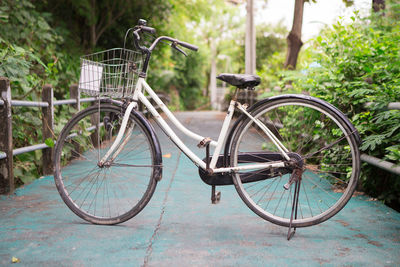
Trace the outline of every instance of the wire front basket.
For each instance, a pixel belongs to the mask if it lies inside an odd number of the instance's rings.
[[[116,98],[128,97],[132,96],[134,91],[142,64],[142,54],[135,51],[122,48],[114,48],[81,57],[81,71],[79,83],[79,88],[82,93],[92,96],[106,96]]]

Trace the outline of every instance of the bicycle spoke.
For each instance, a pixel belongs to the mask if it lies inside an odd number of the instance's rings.
[[[252,116],[259,119],[278,139],[290,152],[289,157],[301,163],[304,170],[301,181],[295,182],[286,191],[283,187],[293,174],[291,169],[286,169],[287,174],[281,177],[267,177],[274,170],[250,172],[238,172],[234,177],[237,191],[246,204],[262,218],[281,225],[289,226],[293,202],[294,188],[298,186],[297,218],[292,221],[292,227],[299,227],[308,226],[322,222],[337,213],[349,199],[358,177],[357,158],[354,153],[357,149],[353,142],[355,130],[348,131],[348,126],[342,122],[342,117],[336,117],[330,109],[321,104],[316,104],[313,100],[284,98],[278,99],[260,105],[250,112]],[[267,162],[258,151],[279,152],[270,139],[251,121],[246,121],[238,130],[231,144],[231,162],[232,166],[248,165],[257,162]],[[242,161],[241,154],[254,153],[256,157],[249,157]],[[260,175],[260,180],[247,185],[242,178],[257,180]],[[265,180],[261,176],[266,173]]]
[[[142,123],[132,115],[128,126],[134,123],[135,127],[128,136],[125,132],[121,141],[123,145],[117,143],[117,155],[111,155],[109,159],[115,156],[114,162],[98,166],[99,159],[104,155],[114,143],[118,134],[122,120],[121,109],[108,104],[101,108],[94,106],[82,111],[80,115],[70,122],[71,126],[66,126],[69,130],[62,132],[62,142],[58,142],[57,157],[60,163],[70,161],[61,171],[61,164],[57,162],[56,166],[61,172],[54,178],[62,182],[56,183],[63,199],[74,212],[84,219],[95,223],[106,224],[120,223],[136,215],[150,199],[147,195],[153,193],[156,185],[153,175],[155,167],[163,168],[161,164],[155,163],[155,151],[151,138]]]
[[[95,173],[89,174],[86,176],[82,178],[81,179],[79,183],[77,184],[73,190],[69,191],[69,195],[70,195],[78,188],[79,188],[82,183],[83,183],[88,177],[91,181],[95,175],[100,172],[102,171],[99,168]],[[67,184],[66,188],[70,186]],[[70,185],[71,187],[73,184],[72,182],[71,185]],[[96,169],[95,167],[94,169]]]
[[[355,129],[351,134],[343,136],[335,141],[331,143],[330,144],[325,146],[316,152],[309,154],[308,154],[303,158],[306,159],[314,155],[330,148],[337,144],[344,139],[350,135],[355,133],[356,131]]]

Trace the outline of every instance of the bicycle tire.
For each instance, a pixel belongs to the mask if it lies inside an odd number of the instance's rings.
[[[292,227],[305,227],[315,225],[327,220],[339,212],[350,199],[356,187],[360,171],[360,155],[357,143],[356,134],[344,117],[339,115],[330,108],[311,98],[299,98],[295,99],[285,98],[265,102],[251,111],[251,115],[264,123],[278,138],[289,151],[301,157],[303,162],[303,172],[301,177],[298,210],[298,217],[292,220]],[[242,182],[242,178],[258,174],[260,170],[241,171],[232,174],[234,185],[240,197],[250,209],[262,218],[275,224],[288,227],[290,224],[291,210],[293,203],[294,184],[287,190],[282,187],[289,181],[291,173],[276,175],[271,168],[269,177],[265,176],[262,180],[250,183]],[[237,126],[230,145],[230,166],[238,166],[249,163],[239,160],[239,154],[257,151],[279,153],[269,138],[247,117]],[[279,169],[275,169],[279,173]]]
[[[127,129],[132,128],[130,134],[126,131],[120,144],[121,150],[117,157],[107,166],[99,166],[98,162],[106,152],[113,142],[118,132],[124,113],[123,109],[114,105],[101,103],[100,105],[92,106],[76,114],[65,126],[61,132],[55,147],[55,168],[54,177],[56,186],[63,201],[74,213],[83,219],[95,224],[116,224],[124,222],[135,216],[147,205],[155,190],[157,182],[156,176],[161,174],[159,170],[161,163],[161,156],[155,145],[154,136],[135,112],[131,113]],[[125,140],[125,145],[121,147]]]

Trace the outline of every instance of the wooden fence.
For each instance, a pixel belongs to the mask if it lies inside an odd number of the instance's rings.
[[[47,138],[55,138],[54,133],[54,107],[60,105],[73,105],[79,112],[81,103],[98,101],[97,97],[80,98],[80,93],[76,84],[70,86],[70,99],[60,100],[54,100],[52,85],[47,84],[43,87],[42,94],[42,101],[38,102],[32,101],[28,101],[12,100],[10,84],[8,78],[0,77],[0,165],[0,194],[10,193],[14,192],[13,156],[42,149],[42,162],[43,174],[47,175],[53,173],[53,149],[44,143]],[[41,109],[42,119],[42,129],[43,143],[28,146],[14,149],[12,135],[12,107],[23,106]],[[158,96],[168,102],[169,98],[163,94]]]

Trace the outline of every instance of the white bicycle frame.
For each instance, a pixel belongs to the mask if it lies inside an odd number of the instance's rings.
[[[147,83],[144,78],[139,78],[133,96],[134,101],[129,104],[126,110],[119,133],[113,144],[101,160],[100,163],[104,164],[118,147],[123,137],[131,111],[137,106],[137,101],[142,102],[160,126],[184,154],[186,154],[195,165],[205,170],[207,169],[206,163],[190,150],[175,133],[166,122],[144,94],[145,90],[149,95],[178,129],[189,137],[199,142],[206,138],[191,131],[182,125]],[[256,125],[260,127],[263,131],[279,150],[285,159],[289,160],[288,151],[273,133],[260,121],[247,112],[245,107],[236,101],[232,100],[231,101],[217,141],[212,140],[209,144],[215,148],[209,166],[209,170],[213,173],[221,173],[244,170],[254,170],[259,169],[285,167],[284,162],[272,162],[249,164],[233,167],[216,168],[216,164],[224,143],[227,136],[229,125],[232,119],[235,108],[236,107],[244,114],[250,118]],[[127,135],[130,135],[132,128],[127,131]],[[119,149],[114,153],[119,153]],[[112,159],[116,157],[115,154]]]

